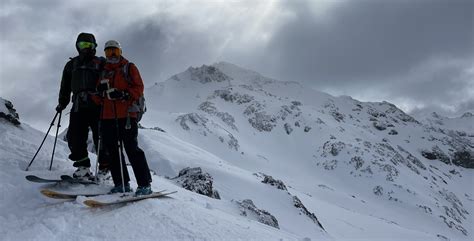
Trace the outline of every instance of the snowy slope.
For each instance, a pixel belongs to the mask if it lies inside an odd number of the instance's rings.
[[[59,139],[52,172],[47,171],[52,150],[53,138],[48,138],[42,151],[28,172],[23,171],[34,153],[44,134],[24,124],[16,126],[0,118],[0,170],[1,192],[9,194],[1,196],[0,209],[0,236],[5,240],[177,240],[300,240],[306,237],[328,238],[324,231],[309,226],[309,222],[299,222],[301,226],[293,227],[293,231],[300,229],[301,233],[291,232],[291,223],[289,230],[282,228],[280,230],[239,215],[239,207],[232,201],[228,199],[217,200],[191,192],[179,187],[171,180],[154,175],[153,189],[158,190],[177,190],[172,199],[147,200],[121,207],[106,208],[95,210],[86,207],[81,203],[85,198],[81,197],[76,201],[56,201],[44,197],[38,192],[41,186],[65,191],[108,190],[110,186],[95,187],[75,186],[53,186],[30,183],[24,179],[25,175],[32,174],[55,178],[62,174],[70,174],[73,170],[71,163],[67,159],[67,144]],[[201,149],[166,134],[152,130],[144,130],[141,140],[146,143],[145,147],[151,168],[156,168],[166,161],[167,157],[176,159],[175,167],[207,162],[211,166],[222,162],[220,173],[224,179],[231,171],[235,174],[229,181],[248,183],[254,179],[252,175],[228,165],[224,161]],[[251,196],[251,192],[268,192],[272,197],[283,201],[274,205],[275,210],[285,205],[291,207],[288,194],[262,186],[244,190]],[[287,208],[285,215],[292,219],[298,219],[298,209]],[[234,190],[230,185],[227,190],[221,185],[221,194],[229,193],[229,199]],[[163,152],[155,152],[157,146],[163,147]],[[254,200],[257,207],[260,200]],[[235,195],[235,201],[241,199]],[[132,187],[137,185],[132,182]]]
[[[252,173],[262,172],[282,180],[289,188],[290,193],[298,196],[311,212],[315,213],[330,235],[337,238],[396,238],[415,237],[421,239],[469,239],[472,229],[473,189],[465,183],[472,183],[473,171],[465,168],[473,165],[474,131],[468,122],[462,127],[465,134],[454,132],[445,132],[418,121],[389,103],[363,103],[346,96],[336,97],[307,88],[295,82],[283,82],[264,77],[257,73],[228,63],[219,63],[211,66],[192,67],[162,83],[158,83],[146,90],[149,110],[143,122],[144,126],[161,128],[175,136],[214,154],[230,164]],[[219,187],[221,180],[216,180],[215,186]]]

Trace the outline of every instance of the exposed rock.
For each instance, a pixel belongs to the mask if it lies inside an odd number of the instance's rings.
[[[430,160],[438,160],[446,164],[451,164],[450,158],[437,146],[433,146],[431,151],[427,150],[422,150],[421,152],[422,156]]]
[[[397,135],[398,133],[395,129],[391,129],[393,130],[390,130],[388,134],[391,135]]]
[[[254,100],[254,97],[251,96],[247,94],[234,93],[229,89],[225,89],[227,90],[218,90],[214,91],[213,97],[219,97],[228,102],[240,104],[248,103]]]
[[[230,133],[228,133],[228,135],[229,141],[228,139],[227,143],[229,147],[230,148],[236,151],[238,151],[240,147],[240,146],[237,139]]]
[[[374,120],[373,125],[376,129],[381,131],[386,129],[387,127],[388,126],[384,123],[380,121],[375,121]]]
[[[228,81],[232,80],[232,78],[226,75],[217,68],[213,66],[211,66],[203,65],[202,67],[196,68],[191,67],[187,70],[191,73],[191,79],[197,81],[201,83],[218,82]]]
[[[178,121],[183,129],[186,130],[190,130],[190,128],[188,124],[188,122],[192,123],[196,125],[205,125],[206,122],[207,124],[208,119],[196,113],[190,113],[182,115],[181,115],[177,117],[176,121]]]
[[[293,196],[293,200],[294,206],[300,210],[300,212],[308,217],[316,224],[322,229],[324,230],[324,229],[322,225],[319,221],[314,213],[310,213],[297,196]]]
[[[349,162],[349,163],[354,165],[355,169],[358,170],[363,166],[364,162],[364,160],[359,156],[356,156],[352,157],[350,161]]]
[[[453,164],[459,166],[467,168],[474,168],[474,153],[470,152],[467,150],[460,150],[462,151],[457,151],[453,153],[452,160]]]
[[[199,107],[197,108],[207,113],[218,117],[226,124],[230,127],[235,130],[238,130],[236,126],[235,125],[235,120],[233,116],[226,112],[219,112],[212,102],[208,101],[204,101],[206,102],[201,103]]]
[[[462,225],[463,221],[467,220],[467,216],[470,213],[464,208],[463,204],[455,194],[445,189],[437,192],[450,204],[450,207],[446,206],[442,206],[444,209],[446,216],[440,215],[444,222],[448,227],[456,229],[465,235],[467,235],[467,232]]]
[[[292,105],[296,106],[300,106],[303,104],[299,101],[292,101],[292,103],[291,101]]]
[[[378,196],[382,196],[383,194],[383,187],[379,186],[376,186],[375,188],[374,186],[373,193]]]
[[[6,119],[9,122],[17,126],[21,124],[19,120],[19,116],[15,109],[14,110],[13,104],[9,101],[2,98],[0,98],[0,118]]]
[[[417,158],[414,156],[410,154],[407,156],[407,160],[414,164],[418,167],[424,170],[426,170],[426,166]]]
[[[252,126],[253,127],[259,131],[263,131],[270,132],[276,125],[276,118],[263,112],[258,112],[254,114],[254,116],[248,119],[249,122]]]
[[[432,214],[433,213],[431,208],[427,206],[423,205],[418,205],[420,204],[416,205],[418,208],[422,209],[425,213],[430,214]]]
[[[249,199],[246,199],[242,201],[237,201],[237,205],[238,203],[240,207],[240,215],[248,217],[256,220],[259,222],[276,228],[279,229],[279,227],[278,220],[266,210],[259,209],[254,205],[253,201]]]
[[[438,237],[440,241],[449,241],[451,240],[443,235],[439,234],[437,234],[437,238]]]
[[[346,145],[345,143],[340,141],[332,143],[329,141],[328,141],[324,143],[323,148],[323,154],[325,157],[329,153],[333,156],[337,156],[340,152],[340,151],[346,147]]]
[[[329,100],[325,103],[324,108],[325,108],[329,110],[329,112],[334,119],[339,122],[344,121],[345,115],[341,113],[340,112],[339,108],[334,104],[334,101],[330,100]]]
[[[387,105],[390,107],[384,112],[386,113],[391,115],[392,116],[396,116],[394,117],[404,122],[410,122],[418,124],[420,124],[416,119],[409,115],[404,112],[395,106],[395,105],[385,101],[383,101],[382,104]]]
[[[159,127],[152,127],[154,128],[150,128],[150,129],[158,131],[165,133],[167,132],[163,129]]]
[[[368,114],[376,119],[376,118],[380,117],[384,117],[386,116],[385,113],[381,112],[372,106],[368,106],[367,111]]]
[[[284,126],[284,128],[285,130],[288,135],[292,133],[291,132],[293,131],[293,129],[289,123],[285,123]]]
[[[278,189],[283,190],[287,190],[287,188],[285,184],[281,180],[275,179],[271,176],[267,175],[263,173],[259,173],[262,174],[264,177],[264,181],[263,179],[262,183],[268,184],[277,188]]]
[[[304,132],[309,132],[312,128],[308,126],[306,126],[305,125]]]
[[[179,184],[184,188],[193,192],[217,199],[220,199],[220,196],[217,190],[213,190],[213,179],[209,173],[203,173],[201,168],[197,167],[193,168],[188,167],[183,169],[179,172],[178,176],[174,178],[178,184]]]
[[[329,170],[334,170],[337,166],[338,161],[336,160],[329,160],[322,163],[322,164],[324,168],[324,169]]]
[[[474,114],[470,112],[467,112],[463,114],[460,118],[467,118],[474,117]]]

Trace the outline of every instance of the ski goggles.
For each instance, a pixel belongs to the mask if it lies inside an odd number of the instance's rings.
[[[122,56],[121,55],[121,49],[113,47],[109,47],[111,48],[107,48],[103,51],[105,51],[105,54],[107,58],[115,56],[116,57]]]
[[[81,41],[77,43],[77,47],[82,50],[83,49],[89,48],[93,49],[97,46],[95,45],[97,44],[90,42]]]

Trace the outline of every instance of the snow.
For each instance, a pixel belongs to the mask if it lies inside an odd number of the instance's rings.
[[[81,203],[87,198],[81,197],[74,201],[57,201],[42,196],[38,191],[42,186],[67,191],[72,187],[53,187],[27,182],[23,176],[30,174],[56,178],[62,174],[69,174],[74,171],[67,157],[69,151],[65,142],[59,139],[52,172],[48,172],[53,140],[49,137],[29,172],[23,171],[45,134],[24,124],[16,127],[0,119],[0,176],[2,196],[0,206],[0,236],[5,240],[302,240],[445,240],[471,240],[473,231],[474,191],[471,184],[474,180],[474,170],[423,157],[421,151],[437,146],[451,159],[457,149],[473,151],[474,131],[468,115],[448,126],[451,132],[433,128],[432,122],[422,118],[414,119],[389,103],[360,102],[347,96],[334,97],[290,81],[277,81],[229,63],[222,62],[214,65],[191,68],[145,90],[148,110],[141,123],[146,129],[139,129],[139,145],[145,151],[153,176],[152,189],[157,190],[179,191],[168,199],[146,200],[121,206],[91,209]],[[213,188],[219,192],[221,199],[210,198],[181,188],[173,178],[185,167],[199,167],[213,177]],[[258,209],[266,210],[278,220],[280,230],[263,224],[252,216],[242,216],[238,203],[249,198]],[[324,230],[294,206],[293,196],[297,196],[310,213],[314,213]],[[282,181],[289,190],[281,190],[263,183],[263,173]],[[109,184],[97,187],[73,186],[75,190],[99,190],[110,188]],[[386,128],[380,131],[374,127],[374,122]],[[105,196],[96,199],[108,199],[117,197]],[[137,187],[132,176],[132,187]],[[388,134],[394,129],[398,134]]]
[[[59,201],[43,197],[37,190],[41,187],[53,188],[57,190],[71,190],[70,188],[30,183],[23,176],[33,174],[45,177],[57,177],[61,174],[73,172],[72,166],[67,159],[67,146],[62,140],[58,140],[57,152],[52,172],[46,171],[49,165],[50,150],[52,149],[52,138],[48,138],[42,151],[33,164],[30,172],[23,171],[32,155],[43,134],[25,124],[18,128],[5,123],[0,123],[1,138],[0,173],[2,183],[1,192],[9,194],[1,196],[0,235],[4,240],[165,240],[298,240],[300,236],[255,222],[231,213],[235,208],[230,201],[223,205],[220,200],[211,199],[180,188],[171,181],[159,176],[154,176],[153,189],[179,190],[171,199],[146,200],[124,206],[98,209],[91,209],[82,204],[86,197],[80,197],[75,201]],[[102,187],[76,185],[72,190],[105,189]],[[148,158],[153,160],[158,158],[150,154]]]

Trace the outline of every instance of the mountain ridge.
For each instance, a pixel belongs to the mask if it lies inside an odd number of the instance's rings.
[[[170,188],[180,188],[168,177],[174,177],[189,167],[199,167],[203,175],[211,178],[213,186],[219,193],[220,201],[194,195],[182,190],[178,200],[205,206],[217,221],[221,216],[220,212],[246,218],[280,228],[284,233],[275,230],[271,240],[279,236],[290,240],[327,239],[342,240],[355,238],[385,240],[393,238],[427,240],[469,240],[472,234],[474,191],[465,185],[474,178],[473,166],[474,130],[465,121],[462,127],[442,125],[412,117],[389,102],[362,102],[347,96],[336,97],[306,87],[296,82],[275,80],[225,62],[190,68],[146,89],[148,111],[142,120],[139,141],[147,156],[156,181],[153,185]],[[4,154],[16,160],[13,166],[22,166],[33,146],[26,147],[26,155],[18,152],[24,142],[19,137],[12,142],[9,126],[1,142],[9,144],[1,149]],[[57,171],[70,170],[65,143],[59,141]],[[214,237],[222,237],[218,231],[204,230]],[[18,173],[14,168],[5,164],[3,169]],[[253,223],[249,226],[256,233],[259,229]],[[198,230],[192,229],[193,234],[198,236]],[[239,234],[236,228],[228,230]],[[37,198],[29,202],[38,203]]]

